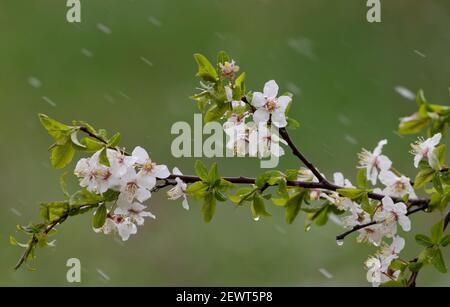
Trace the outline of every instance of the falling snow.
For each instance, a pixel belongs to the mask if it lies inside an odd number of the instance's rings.
[[[102,23],[98,23],[97,26],[98,30],[99,30],[104,33],[109,35],[110,34],[112,33],[111,29],[107,26]]]
[[[110,281],[110,277],[101,270],[102,269],[96,268],[96,270],[102,278],[106,280],[106,281]]]
[[[348,135],[345,135],[344,139],[351,144],[355,145],[359,142],[352,136],[347,134]]]
[[[415,99],[415,95],[412,91],[407,88],[403,86],[396,86],[395,89],[396,92],[403,97],[410,100],[414,100]]]
[[[428,57],[423,53],[415,49],[414,52],[415,53],[421,57],[424,58]]]
[[[324,276],[328,279],[332,279],[333,277],[333,276],[329,271],[324,268],[319,268],[319,270],[318,271]]]
[[[350,119],[345,115],[343,114],[338,114],[337,118],[340,123],[346,126],[349,126],[351,123]]]
[[[93,57],[93,53],[89,50],[85,48],[82,48],[81,51],[81,53],[87,57],[91,58]]]
[[[287,90],[292,93],[296,95],[300,95],[301,91],[300,87],[292,82],[288,82],[286,85]]]
[[[156,18],[157,17],[151,16],[148,19],[148,21],[156,27],[160,28],[162,25],[161,21]]]
[[[40,88],[42,86],[42,82],[37,78],[32,76],[28,78],[28,82],[32,87],[36,88]]]
[[[149,60],[146,58],[142,56],[140,58],[143,62],[152,67],[153,65],[153,63]]]
[[[287,42],[288,46],[300,54],[307,57],[312,60],[317,60],[317,57],[313,51],[313,46],[312,42],[309,39],[302,37],[298,38],[289,38]]]
[[[17,216],[22,216],[22,213],[18,210],[14,208],[10,208],[10,211]]]
[[[43,96],[42,99],[47,102],[47,103],[53,107],[56,107],[56,103],[46,96]]]
[[[287,232],[284,228],[277,224],[275,224],[274,227],[280,234],[286,235]]]

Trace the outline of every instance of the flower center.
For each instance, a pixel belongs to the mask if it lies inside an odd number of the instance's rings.
[[[149,172],[152,171],[152,170],[154,166],[154,164],[150,161],[152,160],[150,160],[146,161],[143,165],[143,169],[145,172]]]
[[[400,181],[397,181],[395,184],[394,188],[396,192],[400,192],[399,193],[405,190],[406,187],[404,182]]]
[[[273,100],[268,100],[266,104],[266,107],[268,111],[272,111],[275,110],[276,106],[276,102]]]

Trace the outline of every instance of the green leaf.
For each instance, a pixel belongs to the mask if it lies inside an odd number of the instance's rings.
[[[104,193],[102,194],[103,198],[103,201],[108,202],[113,202],[117,200],[119,195],[120,195],[120,191],[117,191],[109,189]]]
[[[428,103],[425,97],[424,92],[422,89],[420,89],[417,94],[416,97],[416,102],[419,107],[423,105]]]
[[[296,129],[300,127],[300,122],[295,119],[291,117],[287,117],[286,119],[287,123],[287,127],[292,129]]]
[[[57,121],[51,118],[44,114],[38,114],[40,122],[47,131],[52,138],[57,142],[61,139],[63,138],[67,138],[67,137],[69,133],[73,128],[73,127],[68,126]]]
[[[313,221],[316,225],[321,226],[325,225],[328,221],[328,217],[330,205],[326,204],[314,213],[309,214],[308,217],[311,221]]]
[[[243,187],[245,188],[240,188],[236,193],[235,195],[228,195],[229,198],[233,203],[240,204],[248,197],[253,193],[255,192],[255,190],[251,188],[247,187]]]
[[[53,222],[58,220],[65,215],[66,215],[69,209],[69,203],[67,202],[63,202],[58,201],[54,202],[51,202],[43,204],[41,204],[41,212],[40,210],[41,217],[43,217],[45,221],[49,222]]]
[[[272,215],[268,212],[267,212],[265,207],[264,200],[259,193],[255,193],[253,199],[253,201],[251,205],[251,209],[252,215],[255,220],[259,219],[261,217],[267,217]]]
[[[72,161],[73,158],[75,153],[75,150],[71,142],[67,142],[63,145],[56,145],[56,146],[52,148],[51,155],[51,162],[52,166],[58,169],[63,168]]]
[[[207,123],[221,119],[224,114],[229,110],[229,104],[224,104],[219,106],[217,105],[213,105],[206,113],[204,117],[204,122]]]
[[[63,193],[66,197],[70,197],[70,195],[68,191],[67,184],[67,178],[68,172],[64,172],[60,177],[60,186]]]
[[[80,143],[85,146],[85,151],[90,152],[96,152],[104,148],[105,144],[98,141],[94,139],[89,137],[86,137],[82,139]]]
[[[116,133],[109,141],[107,145],[109,147],[114,148],[118,146],[120,142],[121,138],[121,134],[120,133]]]
[[[432,258],[431,262],[438,271],[442,273],[447,273],[447,269],[442,253],[440,249],[435,249],[435,252]]]
[[[442,247],[446,247],[449,243],[450,245],[450,235],[448,235],[442,238],[441,239],[439,243]]]
[[[361,197],[366,193],[364,190],[352,188],[343,188],[341,189],[337,189],[336,191],[341,195],[345,197],[347,197],[354,200],[355,199],[357,199]]]
[[[107,149],[108,148],[104,147],[99,156],[99,162],[104,165],[109,167],[110,165],[110,164],[107,154]]]
[[[216,70],[206,57],[201,54],[197,53],[193,55],[198,65],[198,71],[197,76],[205,80],[205,81],[209,81],[216,82],[218,78],[218,75]]]
[[[211,221],[214,215],[216,207],[216,199],[212,192],[205,195],[204,201],[201,210],[205,222],[208,223]]]
[[[82,189],[71,195],[69,202],[70,206],[80,206],[97,204],[103,200],[101,196],[91,192],[86,189]]]
[[[200,198],[204,197],[208,188],[208,185],[201,181],[199,181],[191,184],[187,187],[186,192],[189,195],[200,199]]]
[[[444,144],[440,144],[435,148],[435,152],[437,159],[437,160],[439,163],[439,165],[444,165],[445,163],[445,159],[446,145]]]
[[[219,52],[217,58],[217,63],[220,64],[224,64],[226,62],[230,62],[231,60],[230,56],[224,51],[223,50]]]
[[[285,219],[287,224],[292,224],[300,211],[300,210],[302,206],[303,200],[306,192],[304,190],[300,192],[299,192],[292,197],[286,202],[285,209]]]
[[[365,168],[360,168],[357,174],[357,185],[362,189],[367,189],[368,187],[367,176],[367,172]]]
[[[97,209],[94,216],[93,221],[93,227],[97,229],[102,227],[105,224],[107,215],[107,210],[105,204],[101,204]]]
[[[403,135],[420,133],[419,132],[428,126],[431,120],[427,117],[428,118],[420,118],[413,120],[412,120],[405,122],[400,123],[399,129],[399,133]]]
[[[433,186],[436,190],[438,192],[441,194],[443,194],[443,188],[439,172],[435,172],[432,180]]]
[[[210,170],[208,174],[208,183],[213,186],[218,186],[216,185],[220,184],[221,180],[220,173],[219,175],[218,168],[216,161],[215,163],[213,163]]]
[[[434,245],[434,244],[431,239],[427,236],[422,234],[417,234],[415,237],[416,242],[421,245],[425,247],[430,247]]]
[[[290,170],[286,170],[285,175],[286,175],[286,179],[289,181],[293,181],[297,180],[299,172],[299,170],[297,169],[288,169]]]
[[[81,147],[79,148],[84,149],[87,147],[79,142],[77,134],[78,130],[76,130],[74,131],[70,134],[70,137],[72,144],[76,146],[77,147]]]
[[[433,243],[438,244],[442,238],[444,233],[444,222],[445,221],[441,220],[435,224],[431,227],[431,239]]]
[[[197,176],[203,181],[208,181],[208,171],[206,167],[202,161],[201,160],[197,160],[195,164],[195,171]]]
[[[235,188],[235,184],[232,183],[224,179],[221,179],[220,182],[219,187],[216,189],[221,192],[225,192],[227,191]]]
[[[227,200],[227,197],[222,193],[218,191],[216,191],[215,190],[214,195],[216,199],[217,200],[223,202]]]
[[[417,175],[414,181],[414,189],[418,189],[425,185],[427,183],[433,180],[434,174],[435,172],[436,171],[429,167],[427,167],[422,169],[421,169]]]
[[[239,76],[235,81],[235,87],[239,97],[234,98],[238,100],[240,100],[245,93],[246,89],[245,88],[245,81],[246,75],[244,71],[243,73],[239,75]]]

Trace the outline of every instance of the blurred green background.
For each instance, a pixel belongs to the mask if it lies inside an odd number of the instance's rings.
[[[47,149],[51,141],[38,122],[37,113],[41,112],[66,122],[82,119],[112,132],[120,131],[128,148],[140,145],[150,150],[154,159],[192,174],[194,159],[174,159],[170,153],[170,126],[177,121],[192,122],[196,106],[188,99],[197,84],[192,54],[197,51],[214,58],[218,50],[226,49],[247,73],[248,87],[260,91],[265,81],[275,79],[283,91],[288,90],[296,94],[292,114],[301,121],[302,127],[291,134],[312,161],[328,176],[339,170],[354,181],[356,156],[361,147],[372,149],[381,138],[388,138],[390,143],[385,149],[397,168],[412,176],[414,171],[408,145],[415,137],[400,137],[395,132],[399,118],[415,111],[415,103],[400,95],[394,88],[403,87],[414,91],[423,88],[429,100],[443,105],[449,102],[450,42],[450,3],[446,0],[427,1],[411,0],[382,1],[382,23],[369,24],[366,20],[366,1],[356,0],[327,1],[323,0],[285,1],[281,0],[216,1],[196,0],[184,1],[82,0],[82,23],[70,25],[65,19],[65,1],[45,0],[0,0],[0,139],[1,143],[0,208],[0,285],[71,285],[66,280],[66,260],[74,256],[82,261],[82,285],[210,286],[332,286],[336,285],[367,286],[363,262],[375,248],[355,243],[355,235],[348,238],[343,247],[338,247],[333,237],[343,230],[332,222],[321,228],[313,227],[309,233],[305,233],[303,217],[291,225],[284,224],[283,210],[271,206],[273,217],[257,222],[253,222],[248,208],[235,209],[231,203],[221,203],[212,224],[203,224],[198,203],[191,201],[191,211],[185,212],[179,202],[168,202],[163,192],[155,196],[147,203],[158,220],[148,221],[125,245],[110,236],[96,234],[92,231],[90,214],[74,218],[58,228],[56,247],[38,251],[35,273],[23,268],[16,272],[12,269],[22,250],[8,244],[9,235],[15,233],[15,224],[37,220],[39,202],[62,199],[58,181],[61,172],[50,168]],[[222,175],[253,175],[260,171],[258,161],[251,159],[220,159]],[[403,255],[405,259],[413,258],[420,250],[412,238],[415,233],[428,231],[428,225],[439,217],[415,215],[413,219],[413,232],[404,235],[409,239]],[[450,275],[442,275],[430,267],[421,272],[419,285],[450,285]],[[299,166],[298,161],[288,155],[279,163],[282,169]],[[71,188],[76,190],[76,181],[72,179]],[[446,253],[446,260],[450,264],[450,253]]]

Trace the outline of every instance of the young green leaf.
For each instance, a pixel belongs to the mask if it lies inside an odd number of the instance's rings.
[[[204,198],[204,201],[201,210],[205,222],[208,223],[211,221],[214,215],[216,207],[216,199],[213,193],[209,192]]]
[[[47,131],[52,138],[57,142],[62,138],[66,138],[73,127],[68,126],[57,121],[51,118],[44,114],[38,114],[40,122]]]
[[[221,180],[220,173],[219,175],[218,168],[216,161],[215,163],[213,163],[210,170],[208,174],[208,184],[209,182],[212,186],[216,186],[220,184]]]
[[[434,175],[435,171],[430,167],[426,167],[421,169],[420,170],[416,177],[414,181],[414,188],[417,189],[421,188],[423,186],[427,183],[433,180]]]
[[[450,245],[450,235],[448,235],[442,238],[441,239],[439,243],[442,247],[446,247],[449,243]]]
[[[67,180],[68,172],[64,172],[60,177],[60,186],[62,191],[65,196],[69,198],[70,196],[69,192],[68,191],[67,184]]]
[[[63,145],[56,145],[56,146],[52,148],[51,155],[51,162],[52,166],[58,169],[63,168],[71,162],[74,156],[75,152],[75,150],[71,142],[67,142]]]
[[[303,201],[306,192],[304,190],[299,192],[293,196],[286,202],[285,207],[285,219],[287,224],[292,224],[300,211]]]
[[[99,162],[104,165],[109,167],[110,166],[110,162],[107,155],[107,147],[104,147],[99,156]]]
[[[434,244],[431,239],[427,236],[422,234],[417,234],[415,237],[416,242],[421,245],[425,247],[430,247],[434,245]]]
[[[94,216],[93,221],[93,227],[97,229],[102,227],[105,223],[107,215],[107,210],[105,204],[101,204],[97,209]]]
[[[264,200],[259,193],[255,193],[253,199],[253,201],[251,205],[251,209],[252,215],[255,220],[257,220],[261,217],[267,217],[272,215],[268,212],[267,212],[265,207]]]
[[[201,160],[197,160],[195,164],[195,171],[197,176],[203,181],[208,181],[208,171],[205,165]]]
[[[206,57],[201,54],[197,53],[193,55],[198,65],[198,71],[197,76],[205,80],[205,81],[209,81],[216,82],[218,78],[218,75],[216,70]]]
[[[439,221],[431,227],[431,239],[434,244],[439,244],[439,243],[443,236],[444,232],[444,227],[443,229],[444,223],[444,222],[445,221],[441,220]]]

